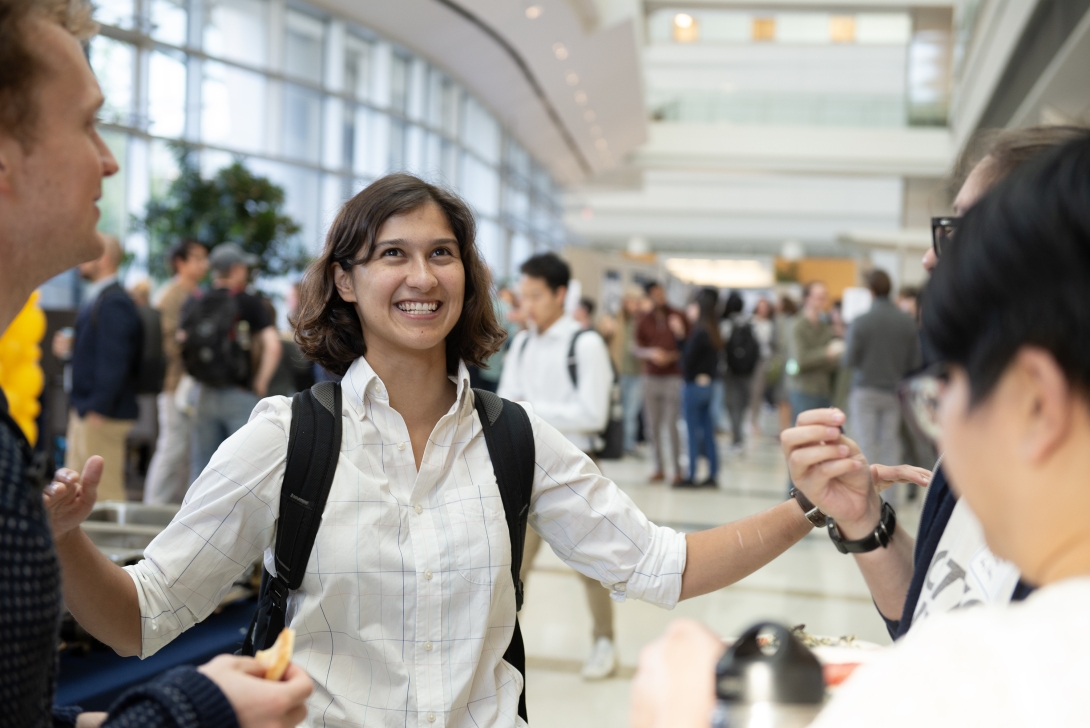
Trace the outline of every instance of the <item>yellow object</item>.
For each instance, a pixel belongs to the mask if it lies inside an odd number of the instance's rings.
[[[21,428],[31,444],[35,444],[38,436],[36,419],[40,411],[39,397],[44,387],[44,375],[40,366],[41,351],[40,344],[46,331],[46,317],[38,305],[39,292],[34,292],[24,307],[0,338],[0,385],[8,400],[10,415]]]

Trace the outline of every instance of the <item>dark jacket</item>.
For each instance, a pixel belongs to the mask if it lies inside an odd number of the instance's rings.
[[[894,392],[898,384],[905,376],[919,368],[921,360],[919,336],[915,321],[886,297],[874,299],[871,310],[854,320],[848,334],[846,363],[853,371],[852,386]]]
[[[703,327],[698,325],[693,329],[691,334],[685,343],[682,353],[682,368],[684,380],[688,382],[693,382],[697,376],[703,374],[713,378],[718,378],[720,351],[713,347],[709,334]]]
[[[110,418],[128,420],[136,419],[138,415],[135,373],[142,346],[142,328],[135,304],[120,285],[112,284],[104,289],[95,300],[84,305],[77,316],[72,362],[72,382],[71,403],[81,418],[91,411]]]
[[[0,696],[4,697],[0,712],[0,728],[44,728],[74,725],[80,709],[53,707],[61,598],[60,572],[42,499],[41,484],[31,473],[32,451],[21,431],[8,414],[6,397],[0,392],[0,595]],[[114,705],[102,728],[237,728],[237,719],[225,695],[213,682],[190,667],[178,668],[126,693]]]
[[[688,323],[683,313],[666,305],[662,310],[654,310],[644,315],[637,323],[635,334],[637,347],[642,349],[651,348],[659,348],[669,351],[680,352],[685,336],[680,342],[675,336],[668,323],[669,316],[677,316],[685,325],[686,337],[688,333]],[[675,361],[663,367],[645,359],[642,363],[642,374],[656,376],[669,376],[681,374],[680,361]]]

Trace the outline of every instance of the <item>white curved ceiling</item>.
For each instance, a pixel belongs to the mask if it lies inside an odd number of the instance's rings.
[[[522,3],[510,0],[317,0],[319,4],[380,33],[431,61],[462,83],[497,116],[503,125],[563,184],[573,184],[614,166],[648,137],[636,33],[631,20],[589,33],[566,0],[534,0]],[[533,4],[542,11],[531,20],[525,9]]]

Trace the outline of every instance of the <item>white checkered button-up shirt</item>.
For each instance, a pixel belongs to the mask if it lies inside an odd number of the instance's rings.
[[[523,678],[501,658],[510,642],[515,621],[510,544],[502,503],[464,365],[459,367],[456,402],[431,433],[418,474],[406,425],[389,403],[384,385],[362,357],[351,366],[343,381],[343,436],[340,460],[301,589],[288,597],[287,621],[297,632],[295,659],[315,680],[306,726],[515,726]],[[142,656],[148,656],[212,612],[235,579],[263,553],[266,567],[274,571],[272,550],[291,419],[291,400],[278,396],[261,401],[246,425],[224,443],[191,489],[176,519],[146,548],[146,560],[127,568],[137,587],[142,618]],[[531,412],[536,448],[536,469],[529,521],[562,559],[579,571],[601,581],[619,602],[628,596],[671,607],[678,601],[686,556],[684,535],[653,524],[580,450]]]

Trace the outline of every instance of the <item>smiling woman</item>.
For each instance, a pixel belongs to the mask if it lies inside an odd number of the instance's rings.
[[[448,372],[456,372],[459,360],[481,367],[502,344],[506,335],[496,320],[490,298],[491,276],[476,247],[474,217],[464,202],[451,193],[408,174],[392,174],[374,182],[345,204],[331,227],[324,252],[309,268],[300,287],[300,307],[294,324],[301,351],[328,370],[342,375],[356,359],[367,354],[366,337],[383,335],[379,318],[389,319],[392,305],[422,323],[424,305],[435,306],[434,317],[449,323],[433,329],[450,331],[436,343],[444,344]],[[426,253],[427,264],[410,275],[427,280],[408,281],[402,290],[385,292],[398,298],[384,303],[376,299],[375,283],[394,279],[379,273],[417,265],[414,253]],[[357,279],[362,268],[372,268],[379,277],[369,280],[365,290],[355,289],[348,281]],[[464,293],[450,297],[449,279],[456,268],[461,275]],[[435,291],[429,276],[434,276],[447,299],[420,297]],[[361,322],[359,310],[365,311],[365,321]]]

